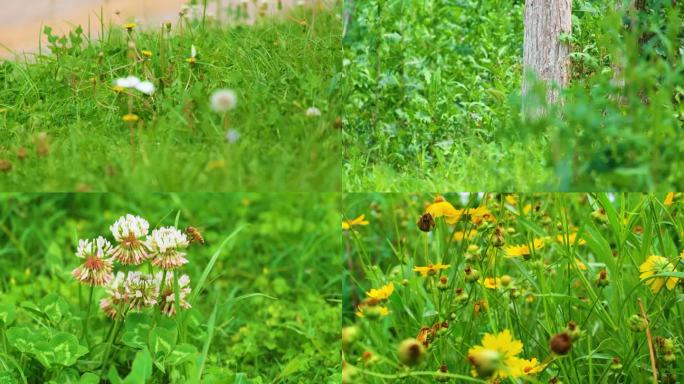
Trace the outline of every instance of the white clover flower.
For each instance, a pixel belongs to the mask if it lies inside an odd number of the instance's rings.
[[[79,244],[76,252],[76,256],[85,260],[83,264],[79,266],[72,271],[72,276],[82,283],[91,286],[101,286],[109,283],[113,277],[112,270],[113,265],[111,260],[112,250],[112,245],[104,238],[100,236],[96,239],[92,240],[79,240]]]
[[[125,78],[120,78],[116,80],[115,85],[120,87],[127,88],[134,88],[138,86],[141,82],[141,80],[137,77],[133,76],[129,76]]]
[[[100,301],[100,307],[105,313],[109,317],[113,319],[117,316],[119,303],[124,299],[124,295],[125,293],[124,288],[125,274],[119,270],[109,284],[105,286],[105,289],[109,295],[109,297],[105,298]]]
[[[185,257],[186,253],[178,251],[181,249],[187,248],[189,244],[187,236],[175,227],[163,227],[153,230],[146,240],[145,244],[149,250],[152,264],[166,270],[175,269],[189,262]]]
[[[240,138],[240,134],[237,130],[233,129],[231,129],[227,131],[226,136],[225,136],[227,141],[232,144],[237,142]]]
[[[318,108],[314,107],[311,107],[307,109],[305,113],[307,117],[316,117],[321,116],[321,112]]]
[[[114,248],[113,253],[114,258],[123,264],[130,265],[138,265],[148,258],[148,253],[142,238],[148,234],[149,224],[146,220],[138,216],[128,214],[120,218],[110,227],[110,229],[114,237],[119,244]]]
[[[148,274],[144,274],[138,271],[133,272],[128,272],[124,285],[124,299],[129,305],[129,309],[140,311],[144,307],[150,307],[156,305],[159,294],[159,286],[154,276]]]
[[[237,104],[237,95],[233,90],[229,89],[222,89],[214,92],[211,97],[211,107],[215,112],[220,113],[224,113],[235,108]]]
[[[159,304],[161,312],[167,316],[172,316],[176,314],[175,301],[175,293],[172,278],[171,280],[168,275],[161,288],[161,298]],[[190,280],[189,276],[184,274],[178,278],[179,294],[179,304],[180,308],[187,309],[191,308],[190,304],[187,300],[187,296],[191,293]],[[155,277],[158,285],[162,285],[163,274],[159,271]]]

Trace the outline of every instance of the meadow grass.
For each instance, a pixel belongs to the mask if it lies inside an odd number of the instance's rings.
[[[544,87],[535,87],[525,100],[521,99],[524,2],[503,0],[415,1],[373,0],[355,3],[344,43],[343,75],[347,84],[348,100],[344,114],[344,184],[347,191],[530,191],[613,191],[677,190],[683,188],[680,161],[682,127],[680,87],[682,80],[681,41],[680,9],[668,2],[650,2],[644,11],[615,12],[615,1],[573,1],[573,34],[559,38],[570,46],[571,82],[563,92],[563,103],[551,106],[543,102]],[[533,110],[538,107],[546,114],[524,118],[523,101]]]
[[[317,10],[314,27],[312,8],[302,7],[271,17],[262,17],[253,25],[236,22],[219,24],[213,19],[185,17],[174,21],[168,31],[165,26],[134,27],[129,33],[123,25],[105,25],[99,40],[80,27],[63,37],[48,33],[49,44],[43,43],[40,54],[1,62],[0,68],[0,189],[7,191],[218,191],[334,191],[340,189],[340,104],[334,101],[339,87],[337,75],[341,60],[341,25],[336,4],[329,3]],[[237,94],[237,107],[223,115],[211,111],[210,100],[213,91],[232,88]],[[119,92],[113,89],[115,80],[131,75],[150,81],[156,86],[155,94],[148,96],[134,90]],[[139,122],[127,123],[121,119],[128,114],[138,115]],[[306,110],[312,107],[318,108],[321,116],[307,116]]]
[[[683,378],[684,278],[682,195],[678,194],[456,194],[435,198],[422,194],[346,194],[342,208],[347,221],[365,213],[365,223],[357,223],[344,232],[346,276],[343,291],[343,383],[377,383],[401,380],[412,383],[444,382],[535,383],[631,383],[678,382]]]
[[[339,196],[334,194],[125,194],[0,194],[0,293],[0,381],[8,383],[94,383],[103,382],[120,383],[258,383],[301,382],[333,383],[340,381],[339,330],[341,301],[339,292],[341,240],[337,229]],[[95,287],[89,311],[89,288],[72,278],[72,270],[84,261],[74,256],[79,239],[102,235],[114,242],[108,226],[128,212],[149,219],[150,229],[171,225],[181,228],[192,225],[200,230],[206,244],[193,243],[186,249],[188,263],[166,277],[175,286],[182,285],[179,274],[188,274],[192,291],[185,298],[193,308],[176,308],[179,315],[166,317],[155,308],[128,311],[125,319],[110,320],[97,304],[108,295],[103,287]],[[115,270],[147,272],[153,268],[147,261],[138,267],[115,264]]]

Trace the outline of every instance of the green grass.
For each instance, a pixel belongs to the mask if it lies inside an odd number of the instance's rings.
[[[301,7],[278,17],[261,19],[253,26],[236,24],[220,25],[215,22],[184,19],[182,27],[175,21],[170,32],[161,37],[161,28],[135,29],[132,34],[137,56],[142,57],[141,50],[149,50],[154,55],[146,62],[130,58],[127,33],[122,26],[105,26],[105,35],[98,39],[82,29],[76,30],[62,40],[58,35],[42,47],[42,54],[23,60],[6,60],[0,64],[0,188],[6,191],[262,191],[278,190],[301,191],[334,191],[340,189],[341,149],[340,129],[336,128],[341,105],[335,101],[339,80],[341,27],[336,4],[329,3],[327,8],[318,12],[313,30],[311,8]],[[129,113],[127,97],[112,90],[115,79],[132,75],[152,81],[158,87],[152,98],[133,92],[133,112],[141,118],[134,128],[134,145],[123,116]],[[226,122],[209,108],[211,93],[220,88],[234,89],[238,97],[237,108],[228,113]],[[241,136],[237,143],[228,143],[225,138],[228,129],[236,129]],[[322,112],[321,117],[307,117],[304,112],[313,105]],[[197,65],[187,63],[193,44],[197,51]],[[17,153],[25,150],[28,155],[23,161]]]
[[[547,108],[548,113],[540,119],[522,119],[521,100],[524,1],[493,0],[425,1],[399,0],[374,0],[355,3],[352,21],[344,40],[345,74],[349,95],[344,114],[344,184],[347,191],[413,191],[424,190],[517,191],[664,191],[683,188],[680,157],[682,141],[681,55],[677,50],[684,40],[678,17],[679,11],[667,2],[651,2],[645,11],[623,15],[614,12],[615,1],[573,1],[573,35],[561,37],[570,46],[572,66],[571,83],[564,93],[564,105]],[[614,75],[618,58],[623,56],[625,88],[615,86]],[[542,90],[536,90],[526,102],[534,104]]]
[[[343,370],[343,382],[381,383],[404,377],[406,383],[461,382],[473,379],[468,355],[471,348],[480,344],[485,333],[496,334],[506,329],[524,345],[518,356],[527,359],[535,358],[545,364],[540,372],[515,379],[502,379],[499,383],[546,382],[581,383],[653,383],[648,333],[643,328],[635,329],[643,312],[648,318],[659,382],[677,382],[683,379],[684,353],[684,260],[680,255],[684,245],[684,206],[679,193],[671,205],[664,204],[664,194],[586,194],[452,195],[444,196],[458,209],[486,206],[495,219],[476,224],[477,220],[465,215],[453,225],[447,224],[445,217],[435,218],[436,226],[430,233],[421,232],[415,223],[434,197],[426,194],[350,194],[344,198],[343,211],[348,219],[365,213],[370,224],[356,227],[345,235],[345,275],[343,291],[343,344],[346,366]],[[429,338],[421,359],[413,365],[401,363],[399,344],[406,339],[417,338],[421,329],[446,322],[446,329]],[[394,284],[394,291],[386,301],[376,304],[388,308],[389,314],[376,319],[356,317],[355,310],[375,307],[366,301],[368,290]],[[564,331],[569,321],[575,321],[580,331],[567,355],[553,354],[548,343],[552,337]],[[662,272],[654,279],[640,279],[640,266],[652,255],[664,256],[673,272]],[[527,257],[506,257],[508,246],[532,244],[533,239],[542,239],[544,246],[537,245]],[[672,287],[654,293],[648,285],[669,276],[681,279]],[[434,275],[423,277],[413,267],[438,264],[449,265]],[[510,284],[486,289],[484,278],[511,278]],[[479,282],[467,282],[466,271],[467,266],[481,274]],[[466,240],[450,241],[459,230],[474,235]],[[476,312],[476,304],[487,300],[489,310]],[[574,233],[586,242],[562,240]],[[503,244],[497,239],[496,228],[501,225]],[[437,372],[441,365],[446,365],[448,376]],[[671,341],[675,347],[663,348],[664,339]],[[446,278],[443,289],[439,288],[441,278]],[[458,289],[468,296],[460,297]]]
[[[101,371],[107,382],[148,383],[214,383],[339,382],[340,271],[338,255],[341,250],[338,206],[339,194],[224,194],[194,193],[190,194],[0,194],[0,368],[0,381],[10,383],[97,383]],[[108,226],[125,213],[140,215],[149,220],[151,228],[173,225],[183,228],[190,225],[200,229],[207,245],[193,244],[187,249],[189,262],[179,272],[190,276],[192,310],[180,310],[180,316],[167,318],[146,307],[141,313],[129,313],[117,332],[113,322],[96,305],[106,294],[103,288],[95,287],[87,335],[83,338],[89,288],[80,285],[70,274],[81,261],[74,256],[78,239],[102,235],[114,242]],[[136,269],[147,272],[149,267],[146,262]],[[116,264],[115,270],[126,270],[123,266]]]

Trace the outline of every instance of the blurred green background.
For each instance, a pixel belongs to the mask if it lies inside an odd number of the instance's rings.
[[[201,229],[206,241],[205,247],[193,246],[188,249],[189,262],[181,271],[189,274],[194,287],[212,255],[227,236],[242,225],[247,225],[223,250],[210,275],[204,291],[191,313],[189,340],[201,350],[206,332],[207,321],[216,303],[219,311],[203,382],[255,382],[314,382],[323,383],[339,381],[340,364],[339,345],[341,268],[338,257],[341,253],[338,206],[340,197],[336,194],[240,194],[195,193],[191,194],[0,194],[0,303],[15,305],[17,317],[14,325],[36,325],[31,313],[25,309],[32,302],[37,303],[49,293],[56,292],[67,300],[74,311],[78,311],[79,286],[69,273],[80,262],[74,255],[78,239],[103,235],[113,241],[109,227],[117,218],[128,213],[142,216],[150,222],[150,229],[163,225],[173,225],[179,212],[179,227],[193,226]],[[90,326],[97,330],[109,326],[109,321],[99,309]],[[3,353],[18,355],[17,351],[6,345]],[[98,301],[105,294],[103,289],[96,289],[95,297]],[[237,301],[233,298],[257,293],[262,295],[253,295]]]

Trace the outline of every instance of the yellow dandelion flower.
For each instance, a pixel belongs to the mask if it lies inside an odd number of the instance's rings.
[[[529,204],[526,204],[523,208],[523,212],[524,214],[528,214],[532,209],[532,205],[528,203]]]
[[[466,208],[463,212],[464,215],[469,215],[471,222],[478,225],[484,222],[484,221],[489,222],[496,222],[496,218],[485,205],[480,207],[467,209]]]
[[[141,54],[147,58],[151,58],[153,56],[153,52],[148,50],[143,50],[142,49]]]
[[[526,244],[520,245],[509,245],[503,248],[507,257],[512,257],[529,256],[531,253],[530,245]],[[539,238],[535,238],[532,243],[534,249],[539,250],[543,248],[545,244],[543,239]]]
[[[451,265],[446,265],[439,263],[438,264],[425,266],[425,267],[416,266],[413,270],[416,272],[418,272],[424,277],[437,274],[440,270],[449,268],[450,266]]]
[[[139,120],[139,116],[134,114],[127,114],[122,117],[122,119],[123,121],[129,123],[137,122]]]
[[[500,278],[489,277],[485,277],[483,284],[485,288],[492,289],[500,288],[502,287],[501,280]]]
[[[379,300],[386,300],[390,297],[394,290],[393,282],[388,283],[390,284],[385,285],[378,289],[372,289],[365,293],[369,298]]]
[[[561,234],[556,237],[556,240],[560,243],[565,245],[566,243],[566,238],[568,243],[572,246],[577,245],[582,246],[586,244],[586,240],[585,240],[581,238],[577,239],[577,233],[572,233],[565,235],[566,234]]]
[[[510,331],[506,329],[495,335],[489,333],[485,334],[482,340],[482,345],[475,346],[469,349],[467,356],[470,363],[473,367],[471,374],[475,377],[489,378],[493,379],[504,378],[515,378],[524,376],[524,368],[530,364],[517,356],[523,351],[523,344],[519,341],[514,339]]]
[[[452,204],[447,201],[439,199],[437,201],[430,205],[426,208],[425,213],[428,213],[435,219],[442,217],[445,217],[445,221],[449,224],[454,224],[459,221],[461,215],[461,211],[454,208]]]
[[[193,65],[197,63],[197,59],[194,57],[189,57],[191,58],[187,58],[186,61],[188,64]]]
[[[511,194],[512,195],[506,195],[505,200],[505,201],[511,205],[516,206],[518,201],[516,196]]]
[[[123,26],[127,31],[131,32],[131,31],[136,28],[136,24],[134,23],[127,23]]]
[[[124,92],[125,88],[124,87],[119,85],[115,85],[112,89],[117,93],[121,93]]]
[[[656,277],[652,278],[654,275],[665,272],[673,272],[675,269],[673,264],[665,257],[655,255],[651,255],[647,259],[640,267],[640,279],[645,281],[646,285],[650,286],[653,293],[657,293],[661,290],[663,286],[666,286],[668,290],[674,289],[679,279],[675,277]]]
[[[542,364],[535,358],[533,358],[528,360],[524,359],[520,359],[521,368],[523,374],[528,375],[533,375],[542,372],[546,368],[546,364]]]
[[[365,218],[365,214],[361,214],[361,215],[354,219],[350,220],[343,220],[342,223],[342,229],[344,230],[348,230],[354,226],[365,226],[369,225],[369,223]]]

